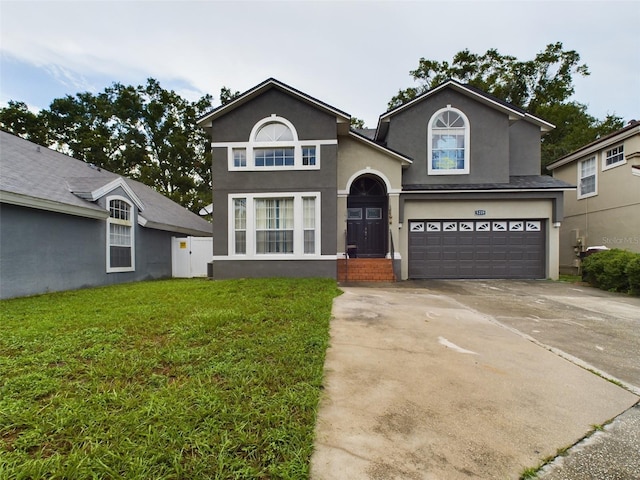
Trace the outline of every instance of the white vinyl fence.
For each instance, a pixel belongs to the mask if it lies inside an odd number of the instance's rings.
[[[213,252],[213,241],[212,237],[186,237],[180,238],[172,237],[172,276],[175,278],[207,277],[207,264],[212,260]]]

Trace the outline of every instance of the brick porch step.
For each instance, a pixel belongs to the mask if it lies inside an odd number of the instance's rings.
[[[337,264],[338,282],[394,282],[395,278],[393,268],[392,260],[383,258],[352,258],[348,259],[338,259]]]

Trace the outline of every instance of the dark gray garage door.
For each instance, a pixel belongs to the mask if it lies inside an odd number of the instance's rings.
[[[544,228],[544,222],[540,220],[519,220],[486,220],[482,221],[452,220],[447,221],[413,220],[409,221],[409,277],[414,279],[437,278],[527,278],[532,279],[545,277],[545,258],[546,244]]]

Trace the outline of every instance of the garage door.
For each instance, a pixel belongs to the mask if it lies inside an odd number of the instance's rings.
[[[450,220],[446,221],[414,220],[409,221],[409,277],[417,279],[434,278],[495,278],[544,278],[546,245],[544,227],[544,222],[540,220],[519,220],[484,221]]]

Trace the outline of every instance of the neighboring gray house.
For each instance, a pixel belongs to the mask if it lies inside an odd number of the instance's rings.
[[[211,224],[143,184],[107,171],[4,132],[0,132],[0,298],[6,298],[94,286],[170,277],[172,272],[171,251],[171,236],[211,236]]]
[[[540,136],[554,125],[468,86],[451,80],[380,116],[376,131],[352,131],[348,114],[274,79],[269,79],[206,115],[198,123],[209,132],[212,140],[215,215],[213,219],[214,253],[209,275],[215,278],[266,276],[320,276],[348,280],[385,280],[417,278],[558,278],[558,246],[564,191],[573,188],[566,182],[540,175]]]

